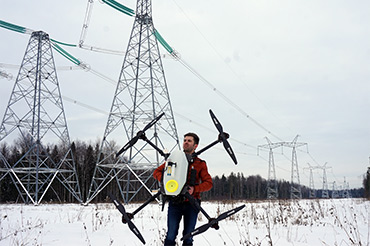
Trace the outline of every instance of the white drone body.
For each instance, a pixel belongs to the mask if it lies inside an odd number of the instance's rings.
[[[188,161],[184,152],[179,150],[173,150],[169,156],[166,162],[165,167],[163,174],[163,182],[164,186],[165,194],[171,196],[176,196],[180,194],[184,187],[186,183],[188,174]]]

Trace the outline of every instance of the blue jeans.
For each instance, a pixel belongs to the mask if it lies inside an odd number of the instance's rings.
[[[193,231],[195,227],[199,210],[195,208],[188,202],[176,203],[170,200],[168,209],[167,226],[167,233],[164,245],[167,246],[172,246],[176,245],[176,237],[178,233],[180,222],[183,216],[184,225],[183,236]],[[192,237],[183,241],[183,245],[193,245],[193,239]]]

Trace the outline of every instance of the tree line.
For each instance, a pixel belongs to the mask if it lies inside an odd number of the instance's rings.
[[[230,173],[229,175],[213,176],[213,188],[209,191],[202,194],[202,200],[232,200],[253,199],[257,200],[266,199],[267,193],[268,181],[259,175],[244,176],[244,173]],[[100,150],[100,145],[99,141],[93,142],[76,141],[71,144],[71,149],[74,160],[80,188],[82,200],[86,201],[94,173],[95,168]],[[68,193],[62,184],[54,180],[43,201],[46,202],[75,202],[74,198]],[[19,194],[9,174],[0,181],[0,202],[19,202]],[[15,142],[12,146],[5,143],[0,144],[0,152],[10,165],[14,163],[24,154],[27,149],[21,142]],[[370,172],[368,172],[366,177],[364,177],[364,188],[348,190],[351,197],[360,197],[369,196],[370,192]],[[284,180],[277,180],[278,196],[279,199],[289,199],[290,195],[291,183]],[[104,190],[97,195],[93,202],[101,202],[106,201],[108,192],[118,194],[119,190],[115,182],[111,182]],[[63,148],[57,145],[45,147],[48,155],[56,159],[60,158],[59,153]],[[141,189],[131,201],[143,201],[149,198],[149,194],[145,189]],[[309,198],[310,189],[305,186],[301,186],[302,198]],[[148,182],[148,186],[158,186],[158,182],[152,178]],[[5,167],[3,161],[0,161],[0,169],[4,170]],[[321,190],[316,190],[316,195],[320,198]],[[331,190],[329,194],[331,198]]]

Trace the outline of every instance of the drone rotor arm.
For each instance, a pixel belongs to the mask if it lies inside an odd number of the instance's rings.
[[[191,237],[202,233],[206,231],[211,227],[216,229],[217,230],[219,229],[218,222],[227,218],[233,215],[238,212],[246,206],[244,205],[242,205],[238,207],[225,212],[217,217],[216,219],[212,218],[208,218],[209,222],[195,229],[190,233],[186,234],[181,240],[184,240]]]
[[[143,237],[140,232],[131,220],[133,218],[133,214],[129,213],[127,213],[124,207],[117,199],[114,195],[109,193],[110,194],[108,194],[111,199],[116,207],[120,212],[122,214],[123,218],[122,222],[124,223],[125,222],[128,224],[129,228],[138,238],[144,245],[145,243],[145,241]]]
[[[162,113],[146,125],[143,130],[139,131],[135,137],[133,138],[127,143],[116,153],[116,157],[117,157],[124,152],[136,144],[136,143],[139,139],[146,140],[147,140],[146,136],[145,135],[145,131],[152,127],[164,114],[164,112],[162,112]]]

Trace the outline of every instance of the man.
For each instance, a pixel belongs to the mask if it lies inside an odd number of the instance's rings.
[[[171,199],[168,207],[167,228],[167,233],[164,244],[165,246],[176,245],[176,235],[177,237],[180,222],[183,216],[184,229],[183,232],[183,236],[193,231],[195,227],[199,210],[192,206],[188,200],[182,199]],[[197,157],[196,157],[191,161],[189,163],[189,170],[194,169],[196,170],[195,186],[188,186],[188,192],[200,203],[200,193],[210,190],[213,185],[212,178],[208,172],[206,162]],[[194,153],[199,143],[199,137],[194,133],[188,133],[184,135],[183,150],[188,156]],[[165,164],[163,164],[154,171],[153,176],[159,181],[161,180]],[[193,237],[184,240],[183,245],[193,245]],[[190,178],[190,170],[188,176],[188,182]]]

